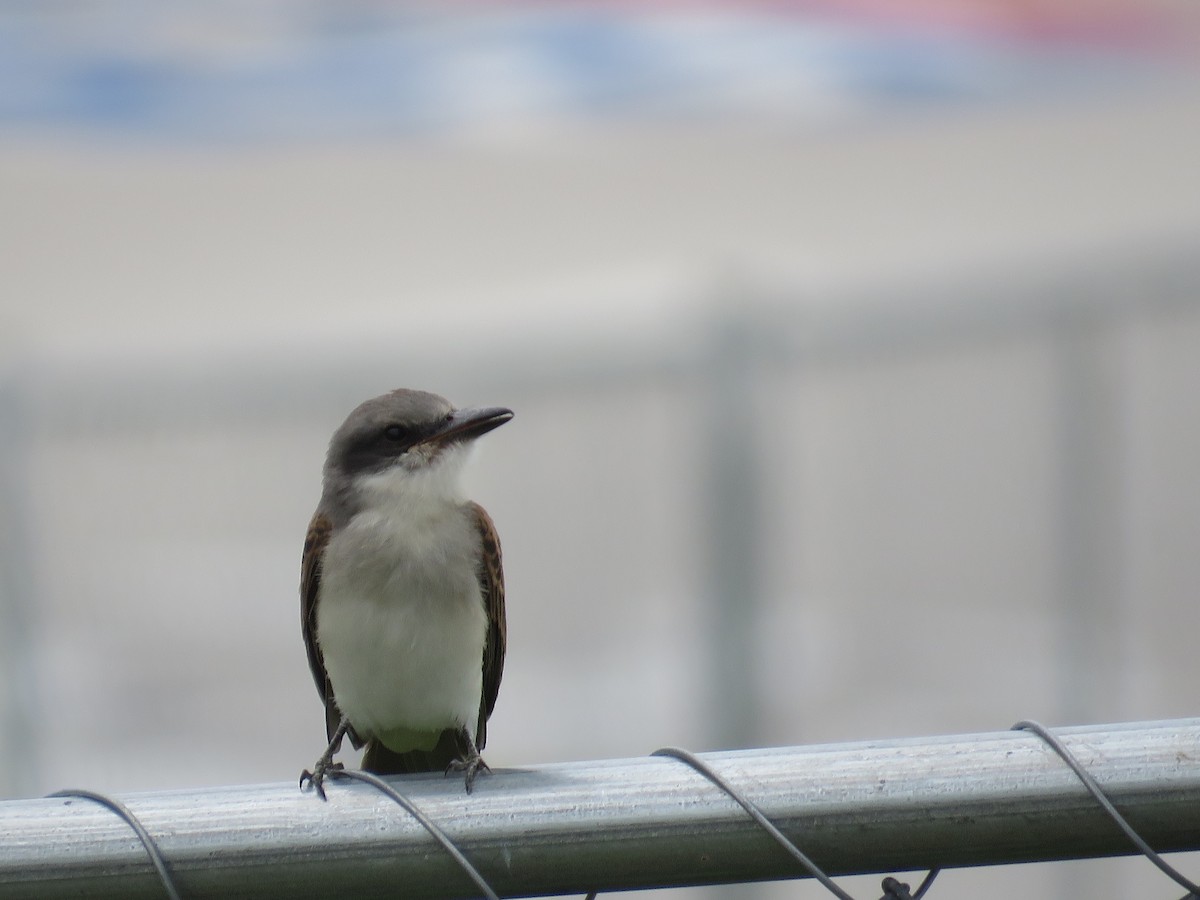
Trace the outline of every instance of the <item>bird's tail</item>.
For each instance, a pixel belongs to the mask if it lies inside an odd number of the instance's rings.
[[[444,772],[452,762],[468,759],[472,749],[464,729],[447,729],[442,732],[436,745],[430,750],[393,751],[374,738],[368,741],[361,764],[365,771],[380,775],[425,772]]]

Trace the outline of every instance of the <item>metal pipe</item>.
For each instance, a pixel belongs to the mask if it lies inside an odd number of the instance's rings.
[[[701,537],[705,542],[703,608],[708,644],[703,667],[697,674],[698,687],[707,697],[708,748],[720,749],[758,746],[763,741],[764,721],[762,706],[764,688],[760,655],[765,601],[763,572],[769,538],[763,534],[763,507],[761,423],[755,404],[758,383],[756,338],[749,320],[731,315],[715,323],[702,382],[704,388],[698,444],[702,447],[706,476],[700,479],[706,500]],[[737,306],[735,289],[730,286],[729,309]]]
[[[705,761],[749,796],[804,851],[831,874],[906,871],[935,866],[967,866],[1129,854],[1133,848],[1054,753],[1028,732],[995,733],[705,754]],[[459,780],[434,775],[397,777],[393,783],[439,823],[500,895],[515,896],[719,883],[795,877],[794,864],[727,795],[678,760],[646,758],[498,769],[466,796]],[[334,783],[327,804],[290,783],[125,795],[120,798],[141,820],[163,850],[184,897],[458,897],[471,895],[471,884],[414,819],[366,784]],[[86,800],[34,799],[0,802],[0,896],[38,898],[73,894],[115,898],[162,897],[161,888],[132,831],[110,812]],[[1148,842],[1162,852],[1200,849],[1200,719],[1063,729],[1057,732]]]
[[[38,730],[33,727],[39,695],[36,643],[34,639],[36,602],[33,567],[32,502],[29,491],[32,433],[25,372],[17,365],[0,366],[0,765],[0,797],[19,796],[37,782],[41,750]]]

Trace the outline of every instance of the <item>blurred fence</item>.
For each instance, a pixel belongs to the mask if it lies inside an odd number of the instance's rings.
[[[1120,357],[1109,352],[1113,333],[1138,318],[1196,306],[1200,299],[1200,248],[1187,243],[1096,254],[1077,260],[865,294],[811,298],[798,288],[763,283],[754,277],[715,279],[696,292],[708,298],[710,315],[699,328],[665,327],[660,334],[562,334],[539,350],[482,344],[476,360],[499,396],[516,389],[535,395],[572,396],[597,390],[632,389],[652,378],[690,385],[703,397],[693,436],[701,449],[702,477],[695,487],[715,514],[703,525],[708,642],[706,695],[714,748],[759,744],[763,721],[755,636],[760,629],[764,494],[762,455],[771,429],[755,399],[771,372],[860,364],[879,355],[924,353],[1022,333],[1048,336],[1058,355],[1054,451],[1060,460],[1054,529],[1059,537],[1056,656],[1062,720],[1093,722],[1114,677],[1107,663],[1118,640],[1126,514],[1119,482],[1123,391]],[[325,348],[288,357],[224,356],[218,368],[186,361],[174,366],[131,358],[90,371],[85,360],[64,371],[28,354],[6,369],[0,389],[0,602],[0,675],[5,794],[19,793],[32,777],[12,761],[38,759],[29,737],[39,706],[31,627],[35,605],[28,467],[34,435],[85,434],[90,427],[129,432],[186,418],[220,428],[302,420],[317,408],[344,406],[350,386],[367,380],[390,386],[394,368],[378,356],[340,355]],[[457,384],[462,376],[416,334],[397,337],[409,365],[426,373],[428,385]]]

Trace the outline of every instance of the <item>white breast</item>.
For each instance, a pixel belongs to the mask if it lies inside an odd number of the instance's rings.
[[[479,536],[469,510],[449,498],[426,497],[415,506],[376,505],[355,517],[332,537],[324,553],[317,620],[317,635],[338,705],[362,737],[380,736],[400,729],[434,733],[448,727],[465,726],[473,733],[482,693],[482,655],[488,625],[478,584]]]

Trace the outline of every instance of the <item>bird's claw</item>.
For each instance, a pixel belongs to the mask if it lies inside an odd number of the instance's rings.
[[[303,770],[299,780],[299,785],[302,791],[311,786],[323,802],[327,799],[323,786],[324,778],[333,773],[342,771],[345,766],[341,763],[333,763],[325,759],[321,759],[316,764],[313,771]]]
[[[451,760],[449,766],[446,766],[445,774],[448,775],[452,772],[463,772],[463,784],[467,789],[468,794],[475,784],[475,776],[482,772],[491,773],[491,769],[480,754],[476,754],[466,760]]]
[[[452,760],[447,766],[444,774],[448,775],[451,771],[464,772],[464,779],[465,789],[468,794],[472,792],[474,782],[477,775],[481,772],[491,773],[491,769],[478,753],[468,758]]]

